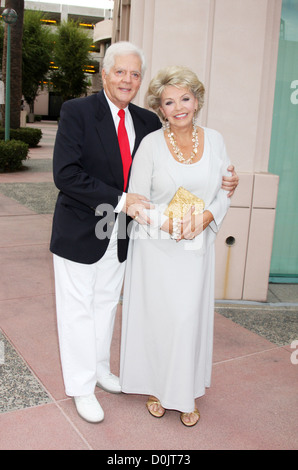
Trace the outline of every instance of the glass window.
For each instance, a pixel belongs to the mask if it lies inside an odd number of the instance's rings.
[[[272,131],[270,153],[269,172],[280,175],[279,191],[276,214],[276,219],[271,266],[270,281],[275,282],[298,282],[298,0],[283,0],[281,19],[279,48]]]

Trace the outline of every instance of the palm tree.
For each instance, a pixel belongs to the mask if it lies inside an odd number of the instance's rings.
[[[5,8],[11,8],[17,12],[18,18],[16,24],[11,27],[11,86],[10,127],[15,129],[20,127],[20,114],[22,94],[22,41],[23,27],[24,5],[24,0],[5,0]],[[2,65],[3,81],[6,82],[6,60],[7,38],[7,26],[5,32],[3,50],[3,58]]]

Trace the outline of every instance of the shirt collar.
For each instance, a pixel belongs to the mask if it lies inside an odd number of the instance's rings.
[[[109,99],[104,89],[104,94],[106,98],[110,108],[113,118],[118,117],[118,113],[120,109]],[[126,112],[128,111],[128,106],[123,110]]]

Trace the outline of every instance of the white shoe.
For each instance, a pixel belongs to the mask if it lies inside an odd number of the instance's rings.
[[[113,373],[109,373],[104,376],[101,377],[97,382],[97,386],[102,389],[108,392],[113,393],[121,393],[121,387],[119,382],[119,378],[112,374]]]
[[[95,395],[91,394],[92,395],[80,396],[74,397],[74,400],[78,414],[86,421],[92,423],[98,423],[104,420],[104,412]]]

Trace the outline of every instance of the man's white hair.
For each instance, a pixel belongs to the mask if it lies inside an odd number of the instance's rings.
[[[146,67],[145,59],[143,51],[133,44],[125,41],[121,41],[113,44],[107,49],[105,56],[103,60],[103,68],[108,75],[110,71],[115,64],[115,56],[124,56],[133,54],[138,56],[141,61],[141,73],[143,78],[145,73]]]

